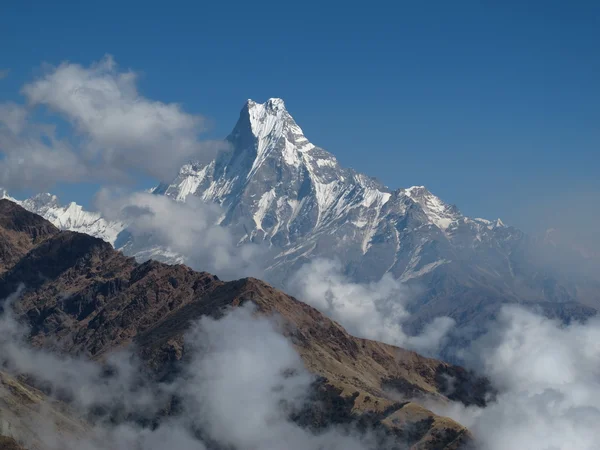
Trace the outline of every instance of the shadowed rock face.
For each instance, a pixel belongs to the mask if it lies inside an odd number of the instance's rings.
[[[0,449],[7,450],[25,450],[12,438],[1,436],[0,437]]]
[[[486,383],[463,369],[396,347],[351,336],[338,324],[311,307],[257,279],[249,278],[225,283],[213,275],[194,271],[183,265],[172,266],[153,261],[140,264],[118,252],[102,240],[74,232],[59,232],[41,218],[27,217],[30,222],[25,228],[10,219],[11,215],[21,219],[24,211],[3,201],[0,234],[19,228],[27,238],[19,259],[11,263],[0,276],[0,296],[8,296],[23,282],[26,288],[13,307],[31,326],[30,340],[35,345],[73,354],[85,354],[94,359],[101,359],[109,352],[133,342],[158,379],[169,379],[186,354],[183,336],[194,321],[205,315],[219,317],[228,309],[250,302],[256,305],[258,314],[276,316],[279,329],[294,345],[308,369],[319,377],[313,387],[314,403],[294,419],[314,429],[335,423],[378,429],[386,436],[414,444],[416,448],[458,448],[470,441],[470,435],[464,427],[449,419],[435,415],[418,404],[419,397],[435,397],[443,401],[449,398],[468,404],[484,405]],[[448,377],[456,379],[452,393],[448,388]],[[402,395],[407,401],[397,402]]]
[[[0,271],[4,271],[16,264],[24,255],[37,245],[49,237],[58,233],[59,231],[56,227],[39,216],[25,210],[9,200],[0,200]]]

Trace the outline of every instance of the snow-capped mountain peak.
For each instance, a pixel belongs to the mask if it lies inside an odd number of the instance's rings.
[[[433,194],[423,186],[413,186],[404,190],[404,194],[419,204],[431,222],[435,224],[439,228],[446,231],[452,223],[462,217],[456,206],[447,204],[438,197]]]
[[[245,115],[249,122],[251,132],[256,139],[257,160],[263,158],[266,152],[277,149],[283,152],[285,162],[292,165],[297,165],[299,161],[295,153],[308,151],[314,148],[305,136],[302,130],[287,111],[283,100],[278,98],[272,98],[261,104],[249,99],[241,113],[238,125],[232,134],[233,139],[245,130],[243,128],[247,127]]]
[[[360,253],[365,254],[371,247],[371,242],[376,238],[388,216],[403,216],[413,204],[412,215],[419,225],[430,224],[444,232],[462,216],[456,207],[445,203],[421,185],[393,192],[372,178],[340,166],[335,156],[309,142],[287,109],[282,99],[272,98],[262,104],[249,99],[242,109],[237,123],[228,138],[231,148],[209,164],[188,164],[182,168],[178,177],[169,185],[161,185],[156,191],[183,202],[190,195],[200,196],[203,200],[220,204],[226,211],[221,224],[236,228],[241,240],[266,241],[272,246],[289,246],[301,237],[320,235],[327,229],[332,233],[341,228],[351,233],[360,246]]]
[[[6,189],[2,188],[0,188],[0,199],[4,199],[12,201],[16,203],[19,203],[19,201],[14,198],[10,195]]]
[[[246,104],[249,109],[266,109],[270,111],[277,112],[287,112],[284,100],[280,98],[270,98],[264,103],[259,103],[251,99],[247,100]]]
[[[57,196],[49,193],[40,193],[24,201],[23,203],[26,204],[29,209],[39,211],[44,211],[53,208],[59,207],[59,201]]]
[[[411,279],[447,264],[455,257],[454,250],[479,247],[492,238],[496,228],[491,222],[478,222],[463,216],[455,206],[445,203],[422,185],[392,191],[374,179],[341,166],[333,155],[309,142],[286,108],[282,99],[272,98],[261,104],[249,99],[241,110],[239,119],[227,140],[230,146],[210,162],[193,162],[183,166],[177,178],[168,185],[162,184],[152,192],[184,202],[192,195],[224,208],[218,223],[229,229],[236,241],[261,243],[272,248],[276,255],[272,268],[279,275],[314,257],[339,255],[358,278],[374,279],[389,271],[398,278]],[[56,198],[47,193],[25,202],[28,209],[38,212],[60,227],[91,233],[113,243],[125,225],[108,222],[96,214],[83,211],[78,205],[60,206]],[[148,255],[148,250],[131,244],[127,250],[133,254]]]
[[[253,242],[270,247],[266,277],[282,286],[304,264],[319,258],[337,258],[344,275],[361,282],[379,281],[384,274],[429,289],[421,294],[426,306],[419,320],[428,318],[434,312],[452,312],[458,320],[468,320],[474,310],[481,311],[482,317],[496,304],[506,300],[543,301],[558,299],[562,302],[571,298],[568,287],[553,283],[525,252],[537,244],[523,233],[496,221],[465,217],[454,205],[446,203],[423,186],[414,186],[393,191],[374,179],[341,166],[333,155],[310,142],[288,111],[282,99],[272,98],[263,103],[248,100],[241,110],[239,119],[227,140],[230,145],[211,161],[191,162],[182,167],[179,174],[171,183],[160,185],[151,192],[183,202],[194,196],[223,208],[218,221],[238,244]],[[117,245],[127,254],[142,259],[155,258],[174,263],[184,262],[193,255],[178,254],[133,231],[119,235],[126,225],[110,222],[73,204],[61,206],[55,196],[45,194],[21,203],[27,208],[42,215],[60,227],[95,235]]]

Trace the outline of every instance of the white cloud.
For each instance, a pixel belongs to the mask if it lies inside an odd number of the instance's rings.
[[[13,135],[18,135],[25,127],[27,123],[27,110],[22,106],[12,102],[8,102],[4,103],[0,103],[0,125]]]
[[[217,224],[222,211],[217,205],[204,203],[199,198],[191,197],[184,203],[177,202],[167,197],[141,192],[119,196],[108,190],[103,190],[98,194],[96,203],[105,218],[122,221],[128,225],[127,231],[133,235],[133,242],[127,250],[130,254],[136,254],[137,248],[146,251],[161,248],[182,256],[186,264],[195,269],[213,273],[224,279],[240,278],[246,276],[262,276],[266,249],[254,244],[238,245],[228,229]]]
[[[290,450],[333,449],[346,450],[368,449],[367,443],[335,429],[316,435],[287,420],[288,412],[303,406],[314,377],[307,373],[299,356],[289,342],[275,330],[271,322],[264,318],[252,319],[252,308],[245,307],[233,311],[218,322],[204,317],[195,329],[188,334],[187,345],[191,346],[193,351],[204,356],[194,360],[188,367],[188,383],[184,391],[189,400],[186,413],[194,418],[196,423],[203,423],[211,438],[228,447],[267,450],[278,450],[284,447]]]
[[[0,80],[7,78],[10,72],[10,69],[0,69]]]
[[[23,87],[22,91],[31,105],[44,105],[66,118],[85,139],[89,158],[99,158],[101,164],[121,170],[141,171],[161,179],[171,179],[184,162],[195,157],[201,157],[206,149],[197,138],[203,129],[204,118],[184,112],[180,105],[150,100],[139,94],[136,87],[137,75],[131,71],[120,71],[112,56],[106,56],[99,62],[87,67],[71,63],[64,63],[49,69],[43,77]]]
[[[73,182],[94,180],[127,181],[132,174],[144,174],[163,180],[172,179],[183,164],[190,160],[207,160],[227,144],[220,141],[199,141],[199,135],[204,129],[204,117],[185,112],[179,104],[155,101],[142,96],[137,89],[137,76],[133,71],[120,71],[112,57],[107,56],[100,61],[87,67],[72,63],[65,62],[55,67],[47,67],[43,76],[24,86],[22,92],[28,100],[28,108],[12,103],[0,104],[0,151],[5,157],[0,162],[0,180],[7,188],[46,188],[57,182]],[[39,121],[39,117],[32,113],[37,106],[47,107],[51,123],[60,123],[64,119],[71,127],[65,138],[55,138],[54,127]]]
[[[332,260],[318,259],[301,267],[291,280],[290,287],[294,295],[340,323],[351,333],[357,336],[372,339],[418,351],[422,353],[435,355],[441,348],[448,333],[454,325],[454,321],[447,317],[439,317],[425,327],[420,335],[414,336],[407,335],[401,325],[409,319],[409,313],[406,309],[408,293],[404,286],[389,274],[384,275],[380,281],[364,284],[355,283],[343,275],[340,262]]]
[[[67,143],[56,139],[53,126],[31,124],[28,119],[29,113],[23,106],[12,103],[0,104],[0,152],[4,154],[0,162],[0,182],[4,186],[13,188],[34,188],[43,189],[59,181],[79,181],[88,173],[88,169],[78,156]]]
[[[126,422],[116,425],[106,417],[96,418],[93,428],[83,435],[72,435],[59,431],[51,420],[52,415],[40,415],[35,423],[25,423],[26,434],[18,436],[19,426],[14,427],[17,437],[26,440],[34,435],[44,443],[43,450],[124,450],[133,448],[195,450],[204,450],[205,446],[198,435],[225,448],[277,450],[283,447],[292,450],[360,450],[371,448],[367,437],[350,436],[347,432],[332,428],[316,435],[288,420],[289,413],[305,404],[313,381],[292,345],[277,331],[273,322],[266,317],[255,317],[252,305],[233,310],[220,320],[202,318],[186,335],[186,361],[177,377],[169,383],[154,383],[144,376],[140,364],[127,353],[121,353],[106,362],[114,369],[109,377],[98,363],[31,348],[25,341],[27,331],[12,314],[9,306],[19,293],[6,303],[0,319],[0,363],[15,374],[25,374],[40,382],[52,393],[69,394],[71,412],[82,417],[87,417],[100,406],[117,409],[125,416],[129,413],[146,413],[150,417],[166,404],[170,394],[177,394],[181,401],[181,411],[163,419],[156,428],[148,428],[134,422]]]
[[[525,448],[533,450],[596,450],[600,441],[600,430],[597,426],[600,416],[600,320],[592,319],[586,324],[576,323],[566,326],[538,315],[516,306],[505,306],[496,323],[489,324],[489,332],[475,343],[463,356],[472,366],[478,368],[490,378],[499,391],[497,399],[485,408],[466,408],[456,404],[448,406],[428,405],[439,413],[450,416],[471,429],[485,450],[504,450],[508,448]]]

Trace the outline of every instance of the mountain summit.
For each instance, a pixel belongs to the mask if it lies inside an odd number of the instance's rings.
[[[431,225],[443,234],[463,217],[457,208],[447,204],[423,187],[414,187],[393,191],[372,178],[342,167],[333,155],[311,143],[286,109],[282,99],[273,98],[262,104],[249,99],[243,107],[238,121],[228,139],[232,147],[208,164],[192,163],[183,167],[178,177],[171,184],[160,186],[157,191],[182,202],[190,195],[197,195],[207,201],[218,203],[227,210],[222,224],[233,228],[242,241],[265,242],[277,248],[286,248],[285,265],[296,260],[294,254],[304,254],[304,258],[297,257],[298,262],[306,260],[306,249],[311,247],[340,252],[353,258],[366,256],[374,247],[398,248],[401,229],[394,231],[389,228],[390,221],[415,220],[421,225]],[[375,278],[392,269],[393,261],[386,262],[370,278]],[[297,250],[288,248],[298,246]]]
[[[346,218],[346,213],[358,207],[357,220],[370,221],[367,210],[377,204],[383,206],[391,196],[387,189],[374,180],[341,167],[334,156],[311,143],[286,109],[281,99],[270,99],[264,105],[249,100],[242,110],[238,121],[228,139],[232,149],[223,153],[208,165],[190,164],[183,167],[179,177],[169,185],[160,187],[159,191],[182,202],[190,193],[221,205],[227,210],[223,224],[234,228],[242,241],[266,242],[278,248],[293,245],[300,239],[305,239]],[[368,227],[358,225],[368,234]]]

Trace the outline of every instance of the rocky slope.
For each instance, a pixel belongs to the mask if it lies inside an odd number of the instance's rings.
[[[78,204],[71,202],[67,205],[62,205],[57,196],[47,193],[41,193],[27,199],[20,201],[10,196],[6,190],[0,189],[0,198],[9,200],[21,206],[27,210],[43,217],[61,230],[67,230],[76,231],[100,238],[114,245],[120,233],[125,229],[126,224],[116,221],[110,221],[103,218],[99,213],[85,210]]]
[[[152,260],[141,264],[117,251],[100,239],[74,232],[59,232],[49,223],[6,200],[0,200],[0,224],[3,233],[16,228],[24,222],[36,225],[25,227],[27,236],[39,236],[50,230],[46,237],[32,243],[18,261],[4,263],[5,270],[0,276],[0,297],[5,297],[16,290],[20,282],[27,286],[14,306],[16,312],[31,325],[30,341],[38,346],[72,354],[84,354],[100,361],[110,352],[133,342],[158,379],[167,378],[186,353],[183,334],[195,320],[204,315],[219,317],[225,310],[249,302],[256,304],[259,314],[279,316],[282,332],[292,342],[309,370],[320,377],[315,385],[315,396],[321,406],[305,411],[294,419],[314,428],[332,423],[354,423],[360,420],[377,427],[383,427],[417,448],[458,448],[470,442],[471,436],[465,428],[449,419],[437,416],[419,405],[419,398],[435,397],[442,401],[453,399],[468,404],[483,405],[489,388],[486,382],[460,368],[395,347],[351,336],[338,324],[330,320],[313,308],[256,279],[223,282],[213,275],[195,272],[184,265],[169,266]],[[457,387],[449,392],[448,377],[458,380]],[[7,240],[20,242],[21,237],[11,236]],[[406,401],[398,403],[398,395],[404,396]]]
[[[26,254],[33,248],[59,232],[57,228],[39,216],[27,212],[14,203],[9,201],[0,201],[0,270],[3,271],[12,267]]]
[[[56,435],[61,436],[76,436],[85,434],[88,429],[88,425],[70,413],[65,405],[50,399],[41,391],[33,387],[22,379],[10,375],[5,372],[0,371],[0,450],[25,450],[22,445],[26,442],[27,450],[47,450],[49,446],[44,435],[46,431],[40,424],[51,422],[56,428]]]
[[[5,450],[24,450],[13,438],[2,436],[0,436],[0,448],[4,449]]]

